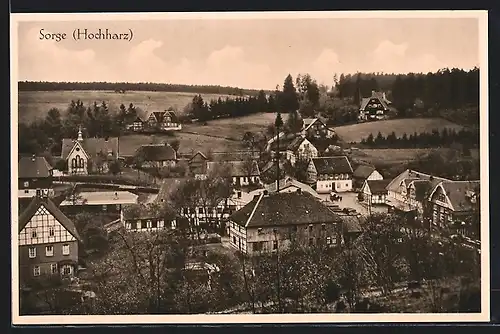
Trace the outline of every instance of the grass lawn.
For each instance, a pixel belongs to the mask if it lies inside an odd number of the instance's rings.
[[[217,120],[209,121],[207,125],[197,124],[188,124],[183,127],[183,131],[227,138],[240,141],[246,131],[255,132],[264,131],[268,125],[274,123],[276,115],[272,113],[261,113],[259,114],[252,115],[236,118],[219,119]]]
[[[18,108],[19,122],[29,122],[33,120],[37,117],[45,117],[49,109],[53,108],[57,108],[64,112],[72,100],[82,100],[86,106],[93,104],[94,101],[99,104],[105,101],[108,105],[111,111],[117,111],[122,103],[127,107],[131,103],[144,110],[165,110],[171,107],[175,108],[178,112],[182,112],[184,107],[191,102],[196,93],[172,92],[157,92],[135,91],[129,91],[123,94],[117,93],[113,91],[39,91],[31,92],[19,91]],[[216,99],[221,95],[207,94],[201,94],[205,101],[209,101],[212,99]],[[224,97],[228,95],[222,95]]]
[[[359,142],[364,138],[368,137],[371,132],[375,137],[380,131],[382,135],[386,136],[394,131],[397,137],[401,137],[405,132],[409,135],[415,133],[430,132],[434,129],[441,130],[445,128],[459,130],[464,127],[441,118],[411,118],[409,119],[397,119],[369,122],[361,123],[336,127],[335,130],[339,137],[346,142]]]

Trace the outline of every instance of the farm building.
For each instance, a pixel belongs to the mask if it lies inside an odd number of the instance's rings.
[[[286,160],[288,160],[292,166],[299,160],[303,160],[307,161],[318,156],[318,150],[305,136],[301,135],[294,135],[281,139],[280,137],[279,143],[276,140],[271,146],[271,150],[274,156],[276,154],[279,144],[279,148],[280,154],[284,156]]]
[[[276,182],[270,184],[265,186],[265,188],[269,193],[273,193],[280,192],[278,193],[291,192],[296,192],[300,190],[304,193],[308,193],[317,198],[320,199],[320,197],[314,189],[308,185],[300,182],[291,177],[287,177],[280,180],[279,183],[279,188],[277,188]]]
[[[227,161],[219,162],[207,161],[206,169],[207,173],[215,170],[219,167],[224,166],[228,166],[232,180],[234,185],[238,187],[243,186],[247,186],[253,184],[260,184],[260,171],[257,162],[254,160],[245,160],[241,161]]]
[[[387,190],[386,188],[390,181],[390,180],[377,179],[375,180],[365,180],[360,192],[363,196],[363,202],[369,205],[386,205]]]
[[[329,193],[333,191],[340,192],[352,191],[353,187],[352,182],[352,178],[353,172],[351,164],[346,156],[334,156],[330,157],[317,157],[310,160],[307,170],[308,183],[314,184],[318,193]]]
[[[358,189],[362,187],[366,180],[382,180],[383,176],[372,166],[364,165],[359,165],[355,170],[353,174],[354,188]]]
[[[53,169],[44,157],[33,156],[31,157],[21,157],[18,162],[18,198],[31,198],[44,193],[47,195],[53,195],[52,183]]]
[[[189,170],[190,174],[196,178],[201,178],[205,176],[206,174],[206,170],[208,158],[201,152],[199,151],[191,157],[188,162]]]
[[[175,112],[171,110],[167,110],[163,111],[147,111],[139,113],[130,128],[134,131],[139,132],[172,131],[178,131],[182,129],[182,126]]]
[[[135,156],[142,160],[142,167],[151,168],[171,167],[175,166],[178,160],[176,151],[167,143],[161,144],[151,144],[143,145],[136,150]]]
[[[331,138],[335,136],[335,132],[331,129],[322,121],[318,118],[303,118],[303,124],[302,135],[308,138]]]

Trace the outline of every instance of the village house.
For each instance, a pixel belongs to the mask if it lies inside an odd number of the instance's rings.
[[[123,221],[123,206],[137,203],[138,195],[132,193],[127,191],[90,191],[76,193],[61,202],[60,208],[66,215],[73,215],[84,212],[92,213],[93,214],[106,215]]]
[[[311,159],[307,168],[307,173],[308,183],[314,185],[317,193],[322,194],[320,193],[341,192],[353,191],[352,178],[353,172],[351,164],[346,156],[332,156],[330,157],[319,157]]]
[[[79,257],[79,246],[82,240],[73,222],[65,216],[49,198],[37,196],[33,198],[32,203],[20,214],[18,228],[20,281],[28,284],[33,279],[55,275],[60,275],[63,277],[72,277],[77,273]]]
[[[119,153],[119,139],[115,137],[101,138],[83,138],[81,128],[78,130],[78,136],[76,140],[64,138],[62,142],[62,157],[67,163],[68,174],[77,174],[86,175],[95,172],[107,173],[109,169],[109,164],[110,162],[118,159]]]
[[[272,252],[289,247],[292,242],[297,242],[305,246],[323,245],[328,246],[334,246],[340,244],[341,238],[341,219],[314,197],[307,193],[299,191],[291,193],[278,193],[270,194],[266,191],[255,196],[253,200],[241,209],[231,215],[229,223],[229,239],[231,246],[244,253]]]
[[[407,212],[416,211],[419,215],[423,215],[423,207],[428,197],[429,193],[440,181],[449,181],[443,178],[430,175],[416,171],[407,169],[390,181],[386,188],[387,190],[386,204],[389,206],[391,211]]]
[[[38,157],[34,155],[31,157],[21,157],[18,162],[18,198],[30,198],[44,194],[46,196],[52,196],[54,192],[52,188],[52,184],[53,169],[44,157]]]
[[[258,185],[261,183],[260,178],[260,171],[257,162],[254,160],[241,160],[236,161],[207,161],[206,166],[206,170],[207,174],[215,170],[220,167],[227,166],[229,167],[230,176],[232,179],[233,184],[237,187],[253,185]]]
[[[454,230],[462,235],[478,237],[479,229],[479,221],[474,221],[474,214],[478,219],[480,210],[479,205],[480,185],[480,181],[441,181],[433,188],[428,198],[432,207],[432,216],[431,221],[434,226],[439,229],[443,229]]]
[[[133,218],[124,218],[123,223],[126,232],[155,232],[163,230],[175,230],[177,226],[177,221],[175,220],[168,221],[166,222],[164,218],[154,217],[137,217]]]
[[[372,166],[364,165],[359,165],[354,171],[353,175],[354,187],[355,189],[359,189],[364,185],[365,181],[370,180],[383,180],[383,176]]]
[[[174,167],[178,161],[176,151],[167,143],[162,143],[158,144],[148,144],[140,146],[135,153],[135,157],[142,162],[141,167],[146,168],[155,168],[170,167]]]
[[[318,118],[303,118],[303,128],[301,134],[307,138],[313,138],[317,139],[326,138],[331,138],[335,136],[335,132],[331,129],[323,122]]]
[[[188,162],[189,170],[190,174],[197,179],[198,179],[202,178],[206,176],[207,170],[206,172],[208,158],[201,152],[199,151],[193,155],[189,160]]]
[[[380,120],[386,118],[387,114],[390,110],[391,103],[386,97],[385,92],[380,92],[372,91],[372,95],[369,97],[361,99],[361,103],[359,111],[359,120]]]
[[[364,203],[370,206],[373,205],[386,205],[387,190],[386,188],[390,181],[390,180],[377,179],[375,180],[370,180],[366,179],[362,187],[360,192],[362,195]]]
[[[300,135],[296,135],[281,139],[273,143],[271,149],[273,156],[275,156],[279,145],[280,156],[283,157],[290,162],[291,165],[294,166],[298,160],[309,161],[309,160],[318,156],[318,151],[316,147],[304,136]]]
[[[291,177],[287,177],[280,180],[278,189],[276,182],[271,183],[265,186],[265,188],[270,194],[278,192],[281,193],[285,193],[296,192],[300,190],[303,193],[308,193],[318,199],[322,199],[318,194],[313,188],[306,184],[302,183]]]
[[[133,122],[131,128],[134,131],[138,132],[173,131],[178,131],[182,129],[182,126],[175,112],[171,110],[167,110],[163,111],[147,111],[139,113],[136,118]]]

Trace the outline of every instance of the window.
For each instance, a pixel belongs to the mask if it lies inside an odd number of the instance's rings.
[[[278,249],[278,241],[277,240],[273,240],[273,247],[272,245],[273,248],[271,249],[276,250]]]
[[[30,247],[29,250],[29,258],[35,258],[36,256],[36,248],[34,247]]]
[[[326,230],[326,224],[323,223],[322,225],[322,229],[323,231]]]
[[[240,198],[242,197],[242,192],[240,191],[237,192],[237,197]]]
[[[46,246],[46,256],[49,257],[53,256],[54,254],[54,250],[52,245],[48,245],[50,246]]]
[[[237,237],[233,236],[233,244],[236,244],[236,238]]]
[[[54,237],[55,231],[54,232],[54,227],[49,227],[49,237]]]
[[[40,276],[40,267],[38,266],[34,266],[33,269],[33,275],[36,276]]]
[[[297,227],[295,224],[292,228],[293,233],[294,232],[297,232]]]
[[[102,205],[102,211],[107,211],[107,205]]]
[[[332,242],[331,237],[327,237],[326,240],[327,245],[330,245]]]
[[[118,212],[120,209],[120,204],[116,204],[116,206],[115,207]]]
[[[24,182],[24,187],[29,187],[29,182],[27,181]]]
[[[171,222],[171,228],[174,229],[176,228],[176,221],[175,220]]]
[[[136,222],[136,227],[137,229],[141,229],[142,228],[141,224],[142,225],[140,220]]]
[[[56,274],[58,271],[58,267],[57,263],[53,263],[52,265],[51,263],[51,272],[52,274]]]
[[[84,161],[78,154],[76,157],[72,159],[71,163],[71,167],[74,168],[83,168],[84,166]],[[79,151],[79,148],[75,149],[78,151]]]
[[[188,208],[183,208],[182,211],[184,215],[187,215],[188,213]]]
[[[258,228],[257,232],[258,230],[258,234],[262,234],[262,228]]]
[[[313,230],[313,225],[311,225],[313,224],[309,225],[309,232],[312,232]]]
[[[72,270],[71,266],[67,265],[63,267],[63,275],[70,275],[72,271],[71,268]]]
[[[151,228],[152,227],[152,223],[151,220],[148,220],[146,223],[146,228]]]
[[[37,238],[37,233],[36,229],[33,229],[31,233],[31,237],[33,238]]]
[[[65,255],[69,255],[70,253],[70,248],[68,244],[66,244],[62,246],[62,254]]]
[[[29,193],[29,190],[25,189],[27,190],[24,190],[24,193],[27,194]]]
[[[204,213],[203,210],[204,212],[203,208],[199,208],[199,211],[198,209],[199,214],[203,214]]]
[[[130,222],[126,222],[125,226],[127,230],[130,230],[132,228],[132,224]]]
[[[155,221],[151,221],[151,227],[153,228],[157,228],[158,226],[158,221],[154,220]]]

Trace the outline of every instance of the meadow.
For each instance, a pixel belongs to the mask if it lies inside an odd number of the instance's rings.
[[[382,135],[386,136],[390,134],[394,131],[397,137],[401,137],[405,133],[408,135],[415,133],[430,132],[434,129],[442,130],[445,128],[459,130],[463,128],[462,126],[441,118],[411,118],[409,119],[396,119],[361,123],[336,127],[334,129],[337,134],[344,142],[352,143],[359,143],[364,138],[368,137],[371,133],[375,137],[379,131]]]
[[[163,92],[129,91],[125,93],[117,93],[113,91],[20,91],[18,97],[18,108],[19,122],[30,122],[37,118],[43,118],[51,108],[58,108],[63,114],[71,101],[80,99],[86,105],[91,105],[95,102],[100,103],[104,100],[108,105],[111,111],[117,111],[122,103],[127,107],[131,103],[144,110],[167,110],[170,106],[182,114],[184,107],[190,103],[195,94],[194,93],[172,92]],[[212,99],[216,99],[220,96],[225,97],[230,95],[201,94],[205,101],[209,101]]]

